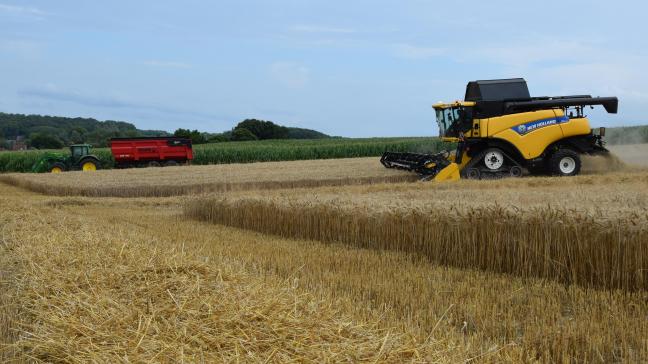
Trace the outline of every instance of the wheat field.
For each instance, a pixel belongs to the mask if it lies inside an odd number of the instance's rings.
[[[158,198],[154,192],[100,198],[80,195],[74,188],[93,186],[73,177],[56,182],[72,196],[54,196],[0,182],[0,361],[27,362],[435,362],[648,362],[648,310],[647,269],[648,171],[635,170],[598,174],[593,172],[573,178],[530,178],[494,181],[461,181],[457,183],[379,183],[338,186],[301,184],[301,175],[268,170],[255,175],[296,182],[288,187],[189,191]],[[100,176],[116,191],[133,185],[144,191],[153,179],[129,180],[113,171]],[[351,172],[327,167],[310,173],[320,179],[343,178]],[[227,177],[231,181],[252,181],[255,174],[243,169]],[[206,171],[200,183],[220,183]],[[363,159],[344,167],[362,169]],[[364,166],[368,178],[375,178],[369,166]],[[172,187],[173,176],[164,176]]]
[[[605,176],[610,182],[603,184],[593,176],[581,176],[562,183],[554,178],[545,178],[498,181],[463,181],[459,183],[429,186],[424,183],[390,186],[340,188],[336,190],[311,190],[306,193],[285,192],[250,195],[195,199],[187,205],[186,214],[194,218],[285,237],[345,243],[356,247],[399,251],[423,256],[438,264],[468,269],[478,269],[521,276],[553,279],[562,283],[614,289],[637,290],[648,289],[648,214],[648,172]],[[620,190],[609,187],[628,180]]]
[[[215,224],[190,221],[181,214],[186,198],[95,199],[82,197],[46,197],[3,186],[3,202],[2,225],[3,290],[0,298],[4,303],[2,342],[15,342],[8,348],[44,361],[113,361],[126,354],[133,361],[196,361],[204,357],[218,361],[269,362],[306,361],[457,362],[474,359],[480,362],[561,361],[640,361],[648,358],[647,296],[645,291],[599,290],[535,279],[441,266],[402,252],[359,248],[310,240],[279,238]],[[204,316],[203,303],[224,309],[218,322],[209,321],[217,316]],[[22,339],[15,337],[16,318],[35,335]],[[236,300],[246,300],[241,310],[221,293],[239,290]],[[250,316],[277,310],[277,314],[250,326]],[[283,315],[294,308],[296,296],[300,315],[284,322]],[[230,277],[230,287],[210,286],[224,275]],[[338,330],[341,326],[357,329],[342,337],[327,330]],[[216,358],[214,346],[228,350],[221,359]],[[285,334],[296,340],[285,342]]]
[[[150,231],[164,225],[143,225],[142,214],[145,210],[129,204],[108,212],[102,207],[96,216],[87,200],[53,200],[45,201],[9,188],[1,188],[3,209],[1,213],[3,240],[1,245],[3,288],[0,296],[3,301],[0,331],[2,358],[8,361],[67,362],[315,362],[436,362],[443,347],[431,341],[418,342],[401,331],[380,327],[380,317],[353,317],[338,305],[301,289],[291,281],[255,274],[230,256],[205,255],[203,243],[169,239]]]
[[[269,162],[246,164],[233,164],[181,167],[150,168],[96,171],[91,173],[78,171],[58,174],[0,174],[0,181],[25,188],[35,192],[53,195],[66,196],[119,197],[158,197],[211,192],[223,192],[244,190],[327,186],[413,181],[417,179],[415,175],[401,171],[386,169],[374,158],[350,158],[346,159],[313,160],[281,162]]]

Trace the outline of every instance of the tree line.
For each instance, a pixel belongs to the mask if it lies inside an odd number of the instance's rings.
[[[9,140],[14,140],[18,137],[23,137],[29,147],[40,149],[57,149],[67,145],[78,143],[88,143],[98,147],[103,147],[107,145],[109,139],[115,137],[158,136],[171,135],[165,131],[137,129],[133,124],[120,121],[101,121],[91,118],[75,118],[35,115],[31,115],[0,113],[0,147],[6,148]]]
[[[330,136],[314,130],[282,126],[269,121],[254,119],[245,119],[237,124],[232,130],[222,133],[211,134],[209,133],[202,133],[198,130],[178,129],[174,132],[174,136],[187,138],[191,139],[194,144],[235,141],[246,141],[276,139],[318,139],[329,138]]]
[[[211,133],[179,128],[172,134],[165,131],[155,130],[142,130],[127,122],[110,120],[101,121],[91,118],[74,118],[50,116],[0,113],[0,149],[10,149],[9,141],[22,137],[29,148],[42,149],[59,149],[70,144],[87,143],[97,147],[106,147],[110,138],[121,137],[166,136],[172,135],[191,139],[195,144],[219,142],[276,139],[315,139],[328,138],[329,136],[314,130],[281,126],[271,121],[252,119],[243,120],[230,130],[222,133]]]

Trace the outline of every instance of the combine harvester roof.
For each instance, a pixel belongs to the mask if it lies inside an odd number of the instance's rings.
[[[526,81],[522,78],[515,78],[511,79],[481,80],[469,82],[466,88],[465,102],[475,102],[475,110],[478,118],[485,118],[517,113],[554,108],[580,107],[598,105],[602,105],[608,113],[616,113],[618,108],[618,97],[593,97],[589,95],[555,96],[531,97]]]

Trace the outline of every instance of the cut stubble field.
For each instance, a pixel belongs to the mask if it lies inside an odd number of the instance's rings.
[[[53,195],[70,196],[74,195],[100,197],[157,197],[216,192],[224,192],[248,190],[347,185],[393,182],[415,181],[417,176],[402,171],[386,169],[374,158],[336,159],[278,162],[180,167],[151,168],[96,171],[92,173],[76,172],[69,172],[58,174],[0,174],[0,181],[25,188],[35,192]]]
[[[0,173],[0,181],[41,193],[62,196],[116,197],[161,197],[181,195],[290,188],[330,186],[361,185],[381,183],[412,182],[418,180],[415,174],[397,170],[384,168],[374,156],[366,158],[354,158],[231,164],[181,167],[147,168],[115,170],[102,170],[90,173],[77,171],[58,174]],[[584,174],[608,172],[611,168],[616,171],[637,168],[624,166],[618,159],[586,158],[583,165]],[[638,155],[642,153],[648,154],[648,146],[617,146],[616,152],[634,162],[643,161]],[[648,167],[648,157],[645,162]]]
[[[6,358],[35,358],[42,361],[129,361],[358,362],[532,362],[640,362],[648,360],[648,231],[648,171],[636,170],[589,174],[573,178],[533,178],[493,181],[463,181],[456,183],[381,183],[340,186],[331,182],[304,184],[303,176],[286,167],[277,173],[250,165],[233,166],[227,182],[269,181],[294,180],[287,190],[267,183],[248,188],[184,190],[190,196],[156,197],[156,193],[131,193],[132,198],[86,198],[78,191],[94,187],[76,174],[61,175],[57,188],[38,188],[10,181],[36,191],[70,196],[60,197],[37,194],[6,185],[0,188],[3,209],[1,213],[0,341],[13,343],[3,352]],[[337,171],[332,164],[303,173],[313,180],[345,180],[352,169],[367,178],[393,178],[374,174],[384,172],[411,179],[411,175],[382,169],[375,158],[353,161]],[[120,170],[93,175],[115,191],[129,188]],[[139,191],[152,187],[147,176],[167,171],[134,170],[143,180],[131,181]],[[193,179],[209,184],[224,183],[197,172]],[[167,169],[194,173],[201,169]],[[162,176],[173,185],[172,174]]]

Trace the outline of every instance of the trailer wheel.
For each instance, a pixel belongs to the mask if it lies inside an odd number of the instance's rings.
[[[170,160],[165,162],[164,166],[171,167],[176,166],[178,165],[177,161],[173,160]]]
[[[161,164],[157,161],[150,161],[149,163],[148,161],[147,167],[161,167]]]
[[[60,162],[54,162],[56,163],[52,163],[49,167],[49,172],[52,173],[61,173],[65,171],[66,169],[66,165]]]
[[[577,175],[580,171],[581,165],[581,161],[578,153],[573,150],[566,148],[557,150],[550,158],[549,161],[549,169],[553,175],[558,176],[572,176]]]

